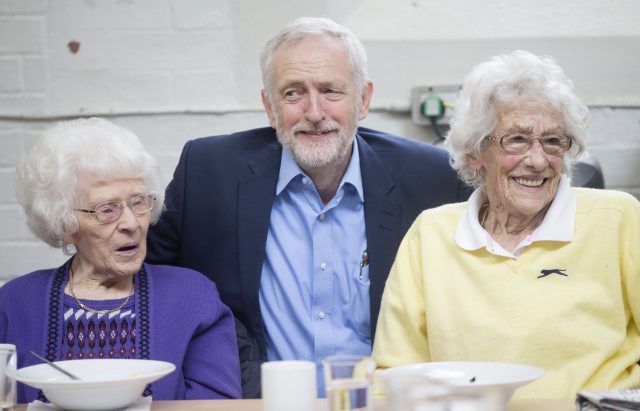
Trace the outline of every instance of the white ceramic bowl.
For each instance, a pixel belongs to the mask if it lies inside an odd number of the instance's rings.
[[[45,396],[55,405],[66,410],[112,410],[122,408],[131,404],[139,398],[143,392],[146,385],[161,378],[175,370],[175,365],[164,361],[125,359],[85,359],[54,362],[59,366],[79,377],[81,381],[74,381],[45,363],[22,368],[17,371],[16,379],[25,384],[42,390]]]
[[[469,406],[465,409],[502,409],[517,388],[539,378],[545,374],[543,370],[529,365],[497,362],[432,362],[414,364],[390,368],[382,372],[381,376],[388,397],[397,402],[411,401],[413,396],[418,401],[429,397],[441,399],[435,400],[445,403],[462,400],[481,405],[475,408]],[[457,409],[454,405],[451,409]]]

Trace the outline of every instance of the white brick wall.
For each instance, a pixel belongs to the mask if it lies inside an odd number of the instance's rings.
[[[8,130],[6,131],[0,130],[0,140],[2,149],[0,151],[0,169],[8,167],[9,168],[15,167],[17,159],[21,158],[24,154],[24,145],[25,141],[24,136],[15,130]]]
[[[47,0],[6,0],[4,4],[7,4],[7,9],[12,12],[18,14],[18,13],[25,14],[39,14],[45,12],[47,8]]]
[[[603,7],[601,0],[583,0],[520,2],[455,0],[443,3],[409,0],[371,0],[338,2],[331,0],[166,0],[0,0],[0,245],[0,282],[29,271],[60,264],[67,257],[35,240],[26,227],[23,214],[14,197],[14,168],[43,129],[60,119],[93,114],[109,116],[114,122],[134,130],[158,161],[167,183],[186,139],[267,125],[258,94],[261,83],[258,62],[263,42],[287,22],[300,15],[325,15],[351,27],[363,40],[369,52],[370,73],[375,83],[374,109],[364,125],[427,141],[435,139],[432,130],[412,124],[407,111],[411,87],[426,84],[459,84],[471,66],[491,55],[521,48],[556,57],[574,80],[579,94],[593,107],[589,132],[589,149],[601,162],[608,187],[626,190],[640,197],[640,83],[636,79],[640,69],[640,4],[635,0],[614,0],[611,7]],[[68,46],[71,41],[79,42],[79,50],[73,54]],[[546,18],[530,19],[531,12]]]
[[[0,20],[0,52],[5,53],[41,53],[43,50],[45,37],[44,16],[21,16],[5,17]]]
[[[47,88],[47,80],[46,63],[45,59],[39,56],[25,56],[22,60],[22,71],[24,91],[28,93],[43,93]]]
[[[21,65],[21,59],[14,57],[5,57],[0,59],[0,92],[6,93],[21,91],[23,82],[21,75],[22,70]]]

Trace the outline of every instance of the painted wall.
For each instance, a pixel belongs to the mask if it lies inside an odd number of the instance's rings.
[[[555,57],[575,82],[577,92],[592,109],[588,149],[602,164],[607,186],[640,195],[640,31],[640,2],[633,0],[537,0],[455,0],[444,2],[425,0],[306,0],[274,1],[244,0],[0,0],[0,228],[0,282],[31,270],[55,265],[65,260],[61,252],[44,246],[29,233],[13,192],[14,168],[43,129],[60,119],[99,114],[135,131],[159,161],[167,183],[186,139],[267,125],[258,94],[261,87],[258,61],[263,42],[287,22],[302,15],[327,16],[351,28],[363,41],[368,50],[370,75],[375,83],[373,111],[363,125],[426,141],[435,141],[432,129],[412,124],[409,113],[411,89],[416,86],[460,84],[470,67],[490,56],[520,48]]]

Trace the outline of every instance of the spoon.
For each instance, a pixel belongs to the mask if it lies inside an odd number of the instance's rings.
[[[33,351],[30,351],[30,353],[39,359],[45,362],[52,367],[58,371],[66,375],[73,380],[81,380],[80,378],[54,363],[43,357]]]

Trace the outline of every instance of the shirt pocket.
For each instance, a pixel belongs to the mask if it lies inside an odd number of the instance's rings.
[[[370,287],[369,268],[369,264],[362,266],[359,260],[356,264],[356,269],[349,282],[351,289],[348,310],[346,314],[350,327],[358,333],[362,338],[369,339],[371,334],[370,315],[370,302],[369,291]]]

